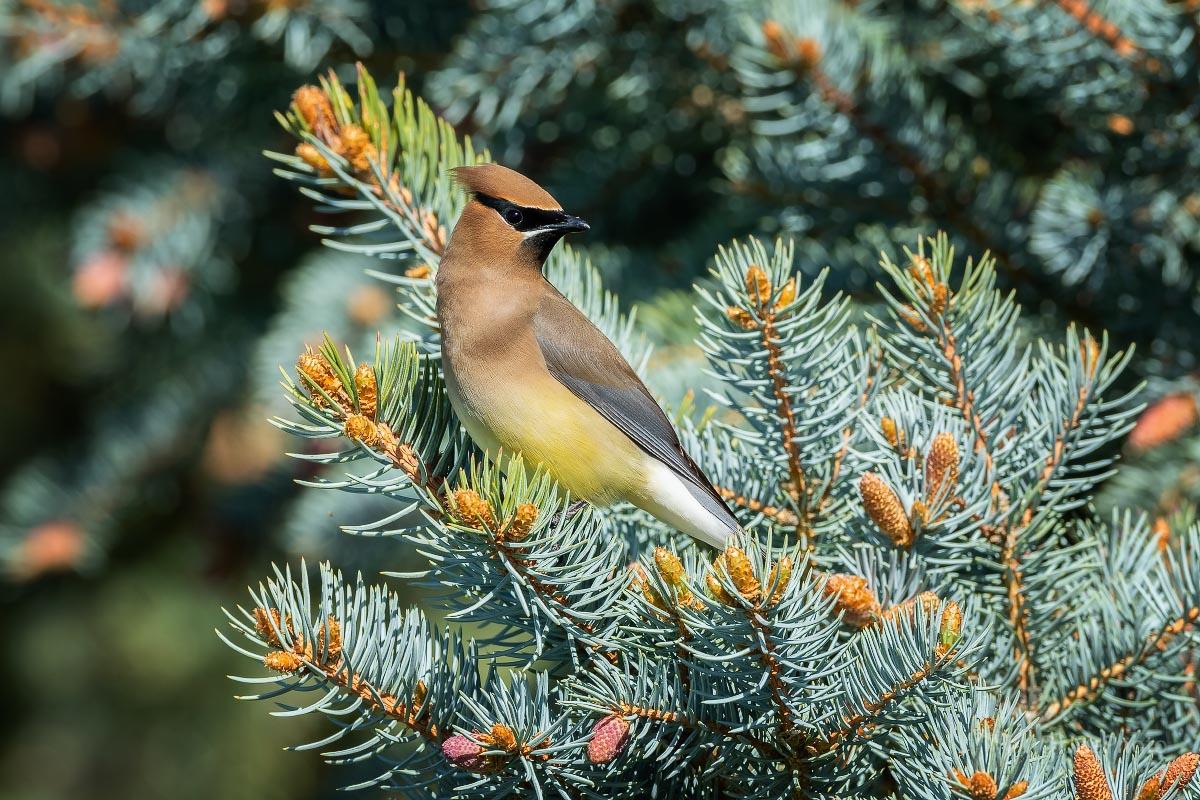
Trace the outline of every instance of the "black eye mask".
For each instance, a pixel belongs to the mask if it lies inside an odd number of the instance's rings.
[[[476,193],[475,197],[482,204],[497,211],[504,221],[520,233],[562,224],[567,220],[567,216],[564,212],[519,206],[509,201],[499,199],[482,194]]]

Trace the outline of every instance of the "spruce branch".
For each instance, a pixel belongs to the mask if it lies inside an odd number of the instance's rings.
[[[1054,0],[1055,4],[1065,13],[1074,19],[1089,33],[1106,44],[1119,56],[1146,68],[1150,72],[1158,72],[1157,62],[1148,58],[1140,48],[1121,31],[1119,27],[1100,13],[1085,0]]]
[[[1027,270],[1018,264],[1014,256],[978,222],[966,213],[950,188],[955,182],[953,176],[945,175],[926,162],[917,151],[893,136],[886,126],[875,122],[865,104],[866,96],[856,98],[839,87],[822,66],[824,55],[821,45],[816,39],[797,35],[787,30],[776,20],[767,19],[762,25],[760,33],[764,47],[780,68],[791,71],[795,81],[809,84],[823,103],[850,122],[859,133],[872,141],[883,155],[899,169],[911,175],[916,187],[942,218],[948,220],[980,248],[992,253],[1013,279],[1022,283],[1031,280]]]

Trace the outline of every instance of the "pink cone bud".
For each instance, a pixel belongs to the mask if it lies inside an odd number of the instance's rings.
[[[473,772],[483,773],[495,771],[499,765],[494,758],[481,755],[484,749],[481,745],[471,740],[468,736],[461,734],[455,734],[446,739],[442,744],[441,749],[446,759],[461,769]]]
[[[629,738],[630,724],[620,716],[608,716],[597,722],[593,729],[593,735],[588,745],[588,757],[592,764],[604,764],[611,761],[621,754],[627,744]]]

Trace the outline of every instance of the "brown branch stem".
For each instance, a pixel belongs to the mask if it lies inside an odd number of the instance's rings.
[[[1148,638],[1145,645],[1139,652],[1127,655],[1100,670],[1086,682],[1067,692],[1063,697],[1044,706],[1041,714],[1043,721],[1051,722],[1072,706],[1082,702],[1091,702],[1098,698],[1111,681],[1118,679],[1132,668],[1143,662],[1149,655],[1170,643],[1175,638],[1200,619],[1200,608],[1193,607],[1164,626]]]

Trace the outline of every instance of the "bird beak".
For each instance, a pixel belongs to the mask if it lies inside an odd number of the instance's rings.
[[[564,215],[564,219],[553,226],[555,230],[561,231],[562,233],[581,232],[590,230],[590,226],[585,221],[578,217],[570,215]]]

